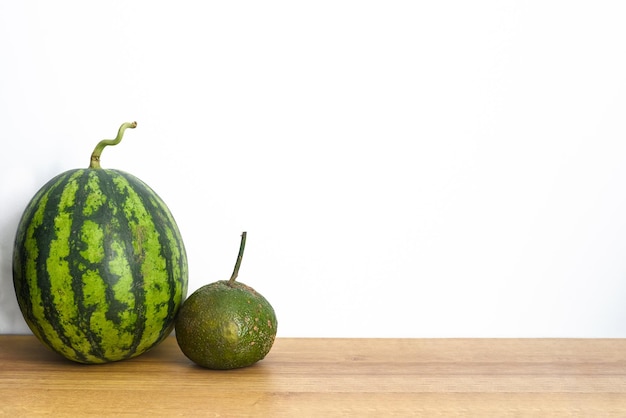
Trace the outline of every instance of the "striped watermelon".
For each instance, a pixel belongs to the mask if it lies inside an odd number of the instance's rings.
[[[180,232],[167,206],[153,190],[136,177],[123,171],[99,168],[99,156],[104,146],[119,143],[125,129],[136,127],[136,123],[122,125],[115,140],[103,140],[95,149],[90,168],[69,170],[53,178],[39,190],[27,206],[18,225],[13,258],[13,274],[15,291],[21,311],[30,329],[41,342],[68,359],[83,363],[103,363],[127,359],[141,354],[161,342],[173,329],[175,316],[187,292],[187,258]]]

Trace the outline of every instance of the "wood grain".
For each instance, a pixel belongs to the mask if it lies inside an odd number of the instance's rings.
[[[173,336],[151,351],[135,359],[102,365],[80,365],[65,360],[43,347],[33,336],[0,336],[0,412],[9,416],[203,416],[291,416],[386,416],[539,416],[544,417],[573,416],[626,416],[626,340],[618,339],[297,339],[279,338],[266,359],[249,368],[227,371],[211,371],[195,366],[180,351]]]

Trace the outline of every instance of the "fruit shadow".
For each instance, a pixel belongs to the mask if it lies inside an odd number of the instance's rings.
[[[0,334],[30,333],[26,324],[21,314],[14,291],[12,276],[12,258],[14,241],[17,228],[23,209],[21,208],[11,208],[10,212],[3,213],[0,224]]]
[[[183,369],[190,381],[202,382],[202,384],[216,389],[214,390],[224,390],[224,388],[231,388],[235,391],[242,387],[261,392],[273,392],[278,390],[278,380],[276,370],[269,362],[262,360],[252,365],[246,367],[224,370],[216,370],[205,368],[196,364],[189,364],[183,365]]]
[[[30,368],[34,365],[41,370],[51,367],[57,367],[60,365],[68,364],[70,366],[80,364],[71,361],[54,352],[39,342],[36,338],[31,336],[25,337],[19,336],[20,340],[11,340],[11,346],[2,347],[4,355],[10,352],[11,360],[12,364],[24,364],[26,368]],[[26,340],[21,338],[27,338]]]

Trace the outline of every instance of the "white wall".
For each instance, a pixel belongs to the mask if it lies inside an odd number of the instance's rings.
[[[29,332],[17,308],[11,278],[12,241],[21,211],[37,189],[58,172],[87,165],[90,153],[100,139],[113,137],[122,121],[138,120],[138,128],[127,132],[122,145],[104,150],[102,166],[129,171],[150,184],[168,203],[185,238],[190,264],[190,292],[206,283],[230,277],[242,230],[248,231],[248,244],[239,279],[263,293],[277,309],[280,336],[461,337],[536,337],[547,336],[626,337],[626,61],[626,3],[618,1],[262,1],[208,2],[176,1],[1,1],[0,9],[0,334]]]

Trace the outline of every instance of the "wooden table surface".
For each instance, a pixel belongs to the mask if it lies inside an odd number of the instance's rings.
[[[15,416],[214,416],[322,417],[331,416],[539,416],[544,417],[567,416],[626,416],[626,340],[620,339],[299,339],[279,338],[266,358],[254,366],[228,371],[212,371],[195,366],[180,351],[173,336],[151,351],[134,359],[102,365],[83,365],[70,362],[47,350],[33,336],[0,336],[0,415]]]

